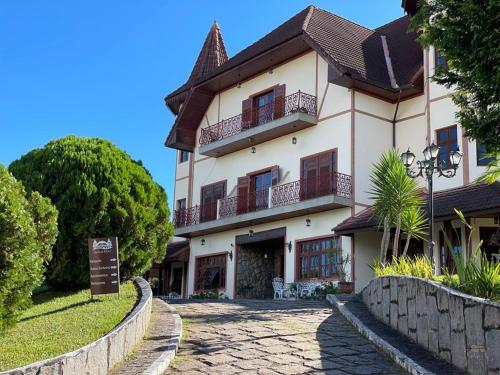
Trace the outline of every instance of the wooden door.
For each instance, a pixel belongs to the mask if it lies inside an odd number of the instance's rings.
[[[213,184],[202,187],[201,192],[200,222],[204,222],[208,221],[215,220],[217,216],[217,200],[225,197],[226,193],[225,182],[221,182]]]
[[[301,199],[309,199],[334,193],[336,193],[336,188],[337,182],[335,173],[337,168],[336,151],[328,151],[302,159],[301,174]]]

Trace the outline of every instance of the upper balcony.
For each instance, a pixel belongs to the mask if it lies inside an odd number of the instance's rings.
[[[352,195],[351,176],[340,173],[334,172],[312,178],[304,179],[270,187],[269,189],[250,193],[243,196],[226,197],[208,205],[199,205],[186,209],[174,211],[173,219],[175,228],[175,235],[183,237],[194,237],[226,230],[245,227],[251,225],[275,221],[333,209],[352,206]]]
[[[299,91],[286,96],[277,97],[270,103],[259,107],[249,108],[238,115],[221,121],[214,125],[201,129],[201,135],[199,140],[200,146],[199,153],[206,156],[217,157],[265,142],[269,140],[307,128],[317,124],[317,97]]]

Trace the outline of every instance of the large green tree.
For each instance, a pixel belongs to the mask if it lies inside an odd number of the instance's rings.
[[[42,283],[46,264],[51,259],[53,246],[57,237],[57,210],[51,203],[49,199],[43,197],[37,192],[26,194],[23,185],[12,176],[4,166],[0,165],[0,332],[14,323],[25,307],[30,304],[32,291]]]
[[[49,143],[41,149],[35,149],[10,165],[11,172],[24,183],[28,191],[37,191],[50,198],[59,210],[59,236],[47,274],[48,281],[55,287],[72,289],[89,286],[89,272],[87,238],[110,236],[117,236],[119,240],[120,273],[122,277],[127,278],[141,274],[151,267],[153,261],[160,260],[165,256],[167,243],[172,234],[166,194],[162,188],[154,182],[151,176],[141,163],[133,160],[128,155],[106,140],[95,138],[79,138],[72,135]]]
[[[485,145],[490,152],[500,152],[500,146],[500,0],[419,0],[419,9],[412,22],[412,28],[418,31],[419,39],[424,47],[434,46],[446,57],[448,69],[438,69],[433,79],[437,82],[455,90],[453,100],[458,107],[457,116],[466,136]]]

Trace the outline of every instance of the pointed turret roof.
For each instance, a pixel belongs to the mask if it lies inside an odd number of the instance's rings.
[[[214,22],[208,33],[202,48],[199,54],[190,76],[187,82],[194,82],[214,71],[218,67],[227,61],[228,59],[227,53],[224,44],[219,26],[216,20]]]
[[[180,87],[169,95],[166,99],[173,98],[183,100],[185,95],[190,88],[214,71],[217,68],[228,60],[227,54],[221,33],[221,29],[215,20],[207,35],[204,43],[201,49],[188,80]]]

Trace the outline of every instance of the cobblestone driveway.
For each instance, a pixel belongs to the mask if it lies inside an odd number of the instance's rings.
[[[332,309],[324,302],[308,301],[238,300],[234,302],[179,302],[174,305],[182,316],[184,323],[184,338],[177,356],[166,374],[307,374],[403,374],[404,372],[388,358],[381,354],[353,329],[350,325],[337,311]]]

